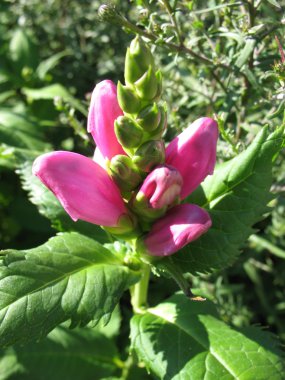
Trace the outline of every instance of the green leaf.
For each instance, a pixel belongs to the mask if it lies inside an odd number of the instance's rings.
[[[36,151],[29,149],[23,149],[9,146],[5,144],[0,144],[0,167],[11,169],[17,168],[19,166],[23,164],[23,162],[33,160],[43,152]]]
[[[63,232],[66,231],[73,231],[81,233],[95,239],[101,243],[111,242],[105,231],[97,225],[81,221],[74,222],[66,212],[52,192],[45,187],[37,177],[32,174],[32,162],[26,162],[17,171],[21,178],[23,187],[29,194],[29,198],[32,203],[37,206],[40,213],[44,216],[51,220],[53,227],[59,231]]]
[[[64,379],[73,380],[78,380],[101,379],[105,376],[111,376],[122,364],[118,356],[117,350],[113,342],[94,329],[86,328],[71,330],[61,326],[53,330],[46,338],[39,342],[35,343],[31,343],[24,346],[16,346],[5,351],[0,362],[0,380],[8,380],[12,374],[14,380],[28,380],[32,379],[51,380],[60,380]]]
[[[269,379],[280,380],[284,379],[285,368],[283,354],[278,347],[276,342],[269,333],[262,332],[257,329],[248,328],[243,331],[239,331],[227,325],[218,318],[215,308],[211,302],[194,302],[188,299],[183,295],[177,294],[154,308],[148,309],[145,314],[133,317],[131,324],[131,331],[132,349],[136,351],[139,358],[158,378],[165,380],[194,380],[213,379],[234,380]]]
[[[98,324],[96,326],[96,331],[99,332],[104,335],[108,338],[112,338],[118,335],[120,331],[121,323],[121,314],[120,310],[119,305],[117,305],[112,313],[110,320],[109,320],[107,325],[105,324],[103,320],[100,320]]]
[[[190,12],[192,13],[190,14],[201,14],[214,11],[220,9],[226,8],[235,7],[240,5],[240,2],[233,2],[235,3],[230,3],[217,5],[209,7],[210,8],[204,8],[200,10]]]
[[[70,319],[73,325],[84,325],[91,321],[97,322],[102,318],[107,322],[123,291],[139,280],[139,273],[129,269],[123,263],[123,258],[112,253],[95,241],[76,233],[65,233],[51,239],[43,245],[33,249],[21,251],[11,250],[2,252],[4,256],[0,272],[0,347],[43,337],[57,325]]]
[[[247,149],[233,159],[217,167],[213,176],[209,176],[199,189],[186,200],[191,203],[195,203],[209,210],[212,221],[212,226],[208,232],[196,241],[186,246],[179,252],[172,256],[172,260],[179,266],[183,272],[209,272],[227,267],[232,264],[240,252],[240,248],[248,237],[253,233],[252,225],[261,219],[263,214],[268,210],[267,204],[273,198],[269,192],[272,182],[272,161],[281,148],[283,141],[283,126],[269,135],[267,127],[263,129]]]
[[[60,84],[53,84],[48,86],[37,89],[26,88],[22,88],[22,93],[32,100],[40,100],[44,99],[48,100],[52,100],[57,97],[59,97],[70,104],[73,107],[79,111],[85,116],[87,116],[87,111],[85,107],[76,98],[72,96],[66,88]]]
[[[278,8],[281,9],[281,5],[275,0],[268,0],[266,1]]]
[[[249,39],[246,39],[244,48],[240,51],[237,59],[235,63],[235,66],[240,69],[247,61],[249,57],[252,53],[255,47],[257,42],[256,40],[252,38],[247,38]]]
[[[24,114],[18,113],[8,109],[0,109],[0,141],[5,144],[11,146],[24,149],[27,148],[33,150],[43,151],[51,149],[51,146],[45,142],[45,137],[42,129],[38,127],[36,123]]]
[[[36,51],[35,46],[32,41],[31,38],[24,29],[18,28],[13,34],[13,36],[10,42],[10,53],[12,60],[15,64],[16,72],[21,75],[21,70],[25,67],[35,68],[37,64],[38,59],[38,55]]]
[[[66,50],[61,52],[60,52],[53,55],[45,60],[42,61],[37,68],[36,72],[38,76],[41,80],[44,80],[47,73],[51,70],[59,63],[62,58],[66,56],[72,54],[68,51]]]

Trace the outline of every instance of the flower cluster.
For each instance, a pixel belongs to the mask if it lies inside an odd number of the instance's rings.
[[[200,118],[193,123],[165,147],[162,137],[166,127],[167,118],[165,107],[159,104],[161,89],[161,72],[155,69],[153,57],[150,51],[138,36],[127,51],[125,67],[125,86],[119,82],[117,88],[109,79],[97,84],[92,94],[88,118],[88,130],[92,135],[96,144],[93,160],[73,152],[59,151],[45,154],[37,158],[33,166],[33,172],[56,196],[66,211],[74,221],[79,219],[102,226],[114,235],[120,238],[137,240],[137,249],[141,252],[154,256],[169,256],[207,231],[211,225],[211,220],[207,212],[196,205],[181,202],[198,187],[208,174],[212,174],[216,159],[216,147],[218,135],[217,123],[208,117]]]

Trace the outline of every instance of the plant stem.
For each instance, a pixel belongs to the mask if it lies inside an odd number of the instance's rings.
[[[175,14],[173,9],[170,4],[168,0],[162,0],[162,2],[164,5],[168,13],[172,24],[176,32],[176,35],[179,42],[180,47],[181,46],[183,45],[183,41],[181,36],[180,33],[179,28],[177,23]]]
[[[198,61],[200,61],[207,65],[215,65],[228,70],[232,71],[232,68],[229,66],[220,62],[215,63],[210,59],[193,51],[192,49],[188,48],[184,45],[178,45],[174,43],[170,42],[163,41],[163,45],[173,51],[191,56]],[[127,19],[121,15],[121,24],[128,29],[136,34],[140,35],[145,37],[154,43],[159,41],[160,37],[151,32],[148,32],[133,24]]]
[[[145,310],[147,306],[147,302],[148,288],[150,273],[150,267],[148,264],[144,264],[143,263],[141,280],[131,288],[131,301],[133,308],[134,312],[138,314],[144,313]]]

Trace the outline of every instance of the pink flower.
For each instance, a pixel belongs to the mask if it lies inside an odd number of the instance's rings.
[[[209,229],[211,225],[211,221],[210,217],[206,211],[195,205],[191,204],[182,204],[173,207],[167,212],[165,216],[155,222],[154,223],[150,231],[145,238],[139,240],[138,247],[152,256],[168,256],[174,253],[192,241],[197,239]]]
[[[124,115],[118,103],[117,96],[117,89],[115,84],[109,80],[105,80],[97,84],[92,94],[90,107],[88,117],[88,125],[87,129],[92,135],[98,148],[105,159],[111,160],[112,157],[118,154],[126,154],[118,141],[114,129],[114,122],[118,116]]]
[[[181,194],[181,199],[183,199],[196,189],[200,183],[204,180],[206,176],[213,173],[216,160],[216,148],[218,136],[218,129],[217,124],[213,119],[204,117],[195,121],[169,144],[166,149],[166,163],[174,167],[179,171],[183,178],[183,184]]]
[[[93,160],[76,153],[59,151],[45,154],[37,158],[33,166],[33,172],[56,196],[73,220],[79,219],[107,227],[111,233],[120,234],[128,238],[137,236],[136,221],[126,206],[119,189],[107,172],[108,162],[115,156],[121,154],[126,155],[115,134],[114,125],[116,118],[123,114],[118,104],[116,87],[112,82],[107,80],[98,84],[93,91],[88,118],[88,131],[91,132],[97,145]],[[209,118],[200,118],[193,123],[170,143],[166,150],[166,164],[157,166],[146,178],[142,184],[137,194],[133,196],[128,206],[141,216],[144,229],[152,220],[156,220],[146,235],[138,240],[150,255],[159,256],[166,256],[172,254],[207,231],[211,224],[211,220],[207,212],[195,205],[185,204],[172,207],[178,202],[188,196],[204,179],[208,174],[212,174],[216,159],[216,147],[218,135],[217,123]]]
[[[80,219],[92,223],[112,227],[118,227],[122,222],[126,223],[126,219],[130,218],[118,188],[108,175],[106,171],[91,159],[76,153],[61,151],[57,151],[42,155],[36,159],[33,165],[33,172],[56,196],[66,211],[74,221]]]

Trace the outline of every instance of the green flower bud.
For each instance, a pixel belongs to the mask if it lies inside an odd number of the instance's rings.
[[[161,117],[160,116],[160,121],[156,129],[152,131],[151,130],[150,136],[152,139],[159,140],[161,137],[166,128],[167,124],[167,114],[165,108],[160,106],[159,108]]]
[[[109,171],[112,178],[116,183],[122,192],[129,192],[135,189],[143,181],[141,176],[134,166],[130,157],[123,155],[115,155],[110,162]]]
[[[126,83],[131,85],[143,75],[146,70],[142,70],[138,65],[133,57],[130,52],[130,48],[128,48],[127,51],[125,61],[125,70],[124,74]]]
[[[118,140],[123,147],[128,149],[133,148],[139,147],[142,141],[143,137],[143,131],[140,127],[134,120],[127,116],[121,116],[116,119],[115,124],[115,132],[118,139]]]
[[[133,84],[140,78],[144,75],[144,73],[148,70],[149,66],[154,66],[154,59],[150,50],[147,46],[139,36],[138,36],[131,42],[130,47],[127,51],[125,63],[125,77],[126,83]]]
[[[155,96],[155,98],[157,101],[160,97],[162,92],[162,74],[160,70],[158,70],[155,75],[156,76],[157,84],[157,92]]]
[[[148,69],[140,79],[135,82],[135,88],[138,95],[141,99],[149,101],[155,98],[158,91],[158,84],[156,76],[154,71],[153,66],[150,65]]]
[[[141,232],[138,226],[137,219],[134,215],[130,214],[125,214],[120,217],[120,218],[118,222],[118,226],[116,227],[104,227],[104,229],[113,235],[125,240],[129,240],[139,236]]]
[[[137,95],[136,94],[133,89],[127,86],[123,86],[120,82],[118,82],[117,91],[118,101],[121,108],[124,112],[128,113],[135,114],[139,112],[141,107],[141,102]]]
[[[152,140],[146,142],[139,147],[136,152],[132,159],[134,164],[143,172],[148,172],[155,166],[164,163],[165,159],[165,149],[163,141],[159,140]]]
[[[101,21],[105,21],[110,22],[114,24],[118,24],[119,25],[123,23],[123,18],[119,13],[114,5],[110,4],[104,4],[100,6],[98,10],[98,16]]]
[[[148,132],[151,131],[156,130],[160,122],[161,118],[161,112],[156,103],[146,107],[138,114],[137,119],[138,122],[143,129]]]

